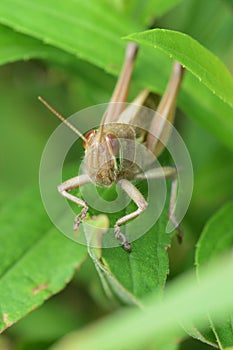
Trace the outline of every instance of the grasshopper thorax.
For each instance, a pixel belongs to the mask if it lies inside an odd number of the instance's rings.
[[[134,130],[130,125],[121,123],[115,123],[104,126],[103,130],[90,130],[85,136],[88,142],[84,142],[85,154],[85,167],[87,172],[93,183],[101,187],[108,187],[122,178],[132,179],[136,171],[136,167],[134,163],[134,150],[131,142],[135,140],[135,134]],[[131,146],[127,148],[127,140],[130,141]]]

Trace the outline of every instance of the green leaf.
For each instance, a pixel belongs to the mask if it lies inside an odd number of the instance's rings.
[[[1,241],[0,252],[1,259],[0,272],[0,330],[4,330],[32,310],[42,304],[45,300],[65,287],[65,286],[72,277],[76,269],[82,262],[86,256],[86,248],[73,242],[57,232],[52,226],[42,206],[40,197],[38,191],[32,190],[5,206],[0,215],[0,222],[1,228],[0,237]]]
[[[153,291],[159,296],[162,295],[164,287],[169,270],[169,266],[167,250],[170,247],[172,235],[166,233],[166,229],[168,214],[168,207],[166,206],[158,221],[153,225],[149,231],[144,234],[141,238],[133,242],[132,243],[132,251],[130,254],[126,252],[121,248],[104,249],[103,254],[103,260],[108,266],[112,273],[123,286],[139,300],[146,295]],[[133,210],[130,205],[127,209],[127,213]],[[123,265],[125,269],[121,269]]]
[[[139,33],[131,34],[124,39],[132,40],[147,45],[151,46],[162,51],[173,59],[177,60],[215,94],[233,108],[233,79],[230,73],[219,59],[195,40],[183,33],[169,30],[159,29],[155,29]]]
[[[94,248],[88,244],[88,252],[93,262],[98,273],[103,287],[105,292],[109,299],[115,300],[116,296],[126,304],[136,305],[140,305],[140,301],[123,286],[120,282],[114,275],[107,264],[103,260],[102,256],[102,252],[100,243]],[[86,236],[87,234],[89,238],[95,237],[93,238],[96,239],[96,232],[98,235],[98,231],[92,232],[91,233],[89,228],[89,232],[86,232]],[[105,222],[108,216],[103,215],[99,215],[99,217],[105,217]],[[106,222],[103,226],[103,222],[101,228],[106,227],[107,229]],[[97,239],[101,240],[102,232]],[[109,221],[108,226],[109,228]]]
[[[135,28],[128,19],[122,18],[121,14],[111,11],[109,6],[102,2],[100,8],[98,3],[94,0],[84,2],[80,0],[74,1],[70,0],[65,2],[61,0],[55,1],[37,0],[32,3],[26,0],[21,0],[20,3],[16,0],[11,0],[7,1],[3,0],[0,4],[0,22],[5,25],[9,26],[17,31],[42,40],[46,43],[88,60],[99,66],[103,66],[102,58],[103,54],[102,50],[105,49],[105,61],[111,62],[114,57],[112,50],[113,45],[120,45],[122,54],[123,52],[124,43],[120,41],[120,37]],[[93,36],[98,38],[98,40],[93,40]]]
[[[49,59],[55,58],[57,54],[61,54],[60,51],[41,42],[33,38],[16,32],[11,30],[11,29],[4,26],[0,25],[0,64],[10,63],[19,60],[25,60],[33,58]]]
[[[103,248],[101,253],[100,242],[102,238],[102,246],[105,247],[104,240],[105,236],[113,233],[107,232],[103,234],[95,229],[93,233],[89,224],[86,231],[84,224],[85,235],[95,240],[94,248],[89,244],[88,250],[89,254],[95,265],[106,293],[112,299],[118,299],[125,304],[132,305],[141,305],[142,298],[153,291],[160,297],[163,295],[165,283],[169,272],[168,249],[170,247],[172,238],[176,232],[167,233],[166,228],[168,221],[168,215],[170,196],[170,179],[167,182],[167,193],[166,202],[159,218],[141,237],[131,243],[132,250],[130,253],[123,250],[118,241],[113,238],[116,247],[112,248]],[[89,208],[88,213],[89,217],[97,217],[96,224],[100,223],[99,229],[103,230],[109,227],[113,228],[118,219],[134,211],[136,207],[132,200],[123,210],[107,214],[96,210],[94,201],[98,200],[98,196],[91,201],[87,203]],[[116,198],[116,185],[109,188],[98,188],[97,194],[106,201],[110,201]],[[77,171],[77,163],[65,166],[63,180],[74,177]],[[147,194],[147,185],[146,181],[136,181],[135,185],[145,197]],[[78,189],[73,191],[78,198],[83,198],[82,190]],[[75,213],[79,213],[80,209],[76,204],[70,203]],[[86,185],[86,191],[93,192],[93,184]],[[127,237],[127,224],[122,227],[125,232]],[[145,220],[148,220],[148,213],[147,216]]]
[[[130,22],[129,18],[115,11],[103,1],[90,0],[86,3],[80,0],[72,1],[54,1],[37,0],[32,3],[25,0],[20,0],[20,6],[17,0],[0,0],[0,22],[14,29],[5,34],[15,36],[15,30],[51,44],[43,46],[43,50],[47,48],[54,61],[70,68],[70,59],[74,70],[78,63],[74,61],[76,56],[97,66],[112,74],[118,74],[122,64],[124,53],[124,43],[119,39],[125,35],[140,30],[137,23]],[[180,97],[180,104],[186,113],[198,121],[220,139],[224,144],[233,150],[233,132],[232,109],[213,94],[200,82],[186,74]],[[145,46],[140,50],[134,76],[135,81],[141,89],[147,87],[158,93],[162,94],[168,78],[171,63],[169,57],[161,51]],[[17,54],[16,59],[35,57],[30,50]],[[7,45],[7,37],[5,43],[11,51],[17,43],[14,39],[10,40],[11,45]],[[60,54],[52,54],[50,45],[61,49]],[[1,46],[0,57],[2,51],[7,49]],[[12,61],[12,54],[9,54],[9,61]],[[19,40],[27,40],[26,35]],[[4,63],[8,56],[4,55]],[[228,95],[232,93],[229,90]]]
[[[208,263],[218,256],[222,254],[227,250],[232,249],[233,239],[233,228],[232,224],[233,206],[233,202],[227,204],[208,221],[197,244],[196,258],[197,271],[201,278],[201,271],[204,265]]]
[[[95,265],[106,293],[111,298],[116,297],[126,304],[141,305],[141,299],[146,295],[154,291],[160,298],[163,293],[164,287],[169,271],[168,255],[167,251],[171,244],[171,240],[175,232],[170,234],[166,233],[166,228],[168,220],[169,192],[168,192],[166,204],[162,213],[156,223],[141,237],[131,243],[132,249],[130,253],[123,250],[119,243],[119,247],[113,248],[103,248],[101,253],[99,249],[89,247],[88,251]],[[124,210],[119,212],[108,214],[108,219],[110,223],[110,227],[114,227],[115,223],[121,217],[132,212],[136,209],[135,204],[131,202]],[[114,187],[99,189],[98,193],[106,200],[113,198],[116,192]],[[92,208],[92,203],[88,203],[90,216],[99,216],[97,221],[104,217],[101,228],[107,227],[106,220],[106,215],[99,215],[101,213]],[[146,183],[141,182],[140,185],[140,193],[146,194]],[[65,179],[75,176],[67,166]],[[88,231],[86,234],[96,238],[97,233]],[[82,198],[81,192],[77,190],[75,195]],[[77,213],[77,205],[73,208]],[[127,234],[127,224],[126,226],[126,236]],[[69,177],[67,175],[69,170]]]
[[[214,260],[214,259],[228,250],[232,249],[233,241],[233,229],[232,224],[233,206],[232,202],[223,207],[223,208],[210,219],[206,225],[198,242],[196,253],[196,258],[197,272],[200,279],[202,279],[202,270],[204,266]],[[233,345],[233,331],[232,327],[233,317],[233,308],[231,308],[231,312],[226,313],[224,320],[220,323],[215,324],[212,320],[211,322],[216,338],[221,349],[225,349],[225,348]],[[228,288],[228,285],[226,284],[225,288]]]
[[[189,74],[187,74],[183,85],[184,93],[180,95],[181,103],[183,108],[187,115],[191,115],[204,127],[214,135],[218,137],[220,141],[232,150],[233,148],[233,143],[231,139],[233,132],[233,120],[232,115],[233,109],[218,98],[214,98],[214,96],[207,87],[203,85],[195,78]]]
[[[203,328],[207,325],[206,320],[202,320],[203,310],[207,310],[213,314],[215,318],[221,319],[228,307],[231,307],[233,300],[232,288],[233,288],[232,256],[228,256],[214,264],[211,268],[206,269],[202,281],[197,284],[196,277],[192,274],[175,281],[167,288],[167,292],[163,301],[159,300],[154,293],[145,302],[146,307],[141,311],[134,308],[122,310],[113,315],[109,316],[90,327],[85,328],[79,332],[74,332],[68,335],[50,348],[52,350],[58,350],[65,349],[70,350],[85,349],[87,350],[96,348],[117,350],[118,349],[145,348],[145,345],[156,338],[157,343],[162,339],[167,339],[170,337],[181,336],[182,333],[178,322],[187,323],[193,321]],[[229,288],[224,288],[227,283]],[[209,292],[214,290],[214,294]],[[116,334],[121,335],[116,337]]]
[[[216,338],[211,328],[203,329],[202,331],[196,327],[193,323],[189,324],[182,324],[183,329],[192,337],[202,342],[212,346],[215,348],[217,347],[218,349],[218,345],[216,339]],[[205,321],[208,325],[208,318],[203,316],[203,319],[205,319]]]
[[[139,0],[135,1],[136,0],[125,1],[121,0],[119,5],[119,10],[124,10],[124,12],[128,15],[135,21],[144,24],[149,25],[154,19],[163,15],[167,12],[169,11],[182,1],[183,0],[153,0],[145,1],[143,2]]]
[[[132,304],[141,305],[141,298],[153,291],[159,296],[161,296],[169,270],[167,249],[170,245],[172,236],[164,232],[167,224],[167,207],[156,224],[141,238],[132,243],[132,253],[125,252],[120,246],[119,248],[103,249],[101,260],[93,252],[89,252],[97,268],[104,286],[107,288],[107,294],[111,295],[111,292],[126,304]],[[116,220],[114,215],[111,215],[111,221]],[[129,212],[128,207],[126,212]]]
[[[84,224],[85,235],[91,239],[95,239],[94,249],[89,243],[88,252],[95,266],[106,294],[110,299],[114,300],[118,299],[125,304],[141,306],[141,299],[147,294],[153,291],[160,297],[163,293],[164,287],[169,270],[169,266],[167,250],[170,246],[174,232],[170,234],[165,232],[168,219],[169,191],[167,197],[167,202],[161,215],[156,223],[142,237],[131,243],[132,251],[129,253],[123,250],[119,243],[119,247],[109,248],[100,248],[101,235],[104,243],[104,238],[109,232],[102,234],[102,230],[113,227],[119,218],[134,211],[136,207],[132,200],[127,207],[116,213],[110,213],[107,215],[93,208],[95,201],[88,203],[89,208],[88,213],[89,217],[96,217],[92,225],[99,225],[100,233],[95,229],[92,233],[92,228],[89,224],[86,231]],[[98,188],[98,195],[108,201],[111,201],[116,195],[116,186],[109,188]],[[77,163],[76,166],[72,165],[65,166],[65,176],[63,176],[64,181],[74,176],[77,168]],[[146,192],[146,182],[143,181],[136,185],[140,186],[140,191],[144,196]],[[78,189],[73,192],[77,197],[82,198],[82,191]],[[75,213],[80,211],[76,204],[71,204]],[[125,230],[127,236],[127,225],[124,225]],[[92,191],[92,185],[85,185],[90,187],[90,191]],[[119,241],[115,241],[116,247]]]

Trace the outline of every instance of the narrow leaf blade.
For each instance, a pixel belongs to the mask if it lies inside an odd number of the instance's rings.
[[[232,202],[226,205],[209,220],[204,229],[198,243],[196,254],[196,258],[197,272],[200,279],[202,279],[202,272],[205,265],[210,263],[214,259],[228,250],[232,249],[233,241],[233,229],[232,224],[233,206]],[[233,331],[232,327],[233,317],[233,309],[231,308],[230,312],[225,314],[224,320],[219,323],[215,323],[211,320],[211,324],[220,348],[224,349],[233,345]],[[224,288],[228,288],[228,284],[226,284]]]
[[[140,43],[151,46],[157,49],[161,50],[172,58],[179,61],[183,65],[196,77],[214,93],[233,108],[233,78],[222,62],[213,54],[189,36],[183,33],[169,30],[159,29],[155,29],[139,33],[131,34],[124,39],[134,40]]]
[[[215,317],[222,318],[226,309],[232,305],[233,299],[232,290],[233,286],[232,269],[232,257],[228,257],[214,264],[211,268],[206,270],[203,280],[197,285],[195,275],[184,276],[180,280],[174,281],[172,285],[168,287],[165,299],[162,301],[158,300],[157,295],[152,294],[148,301],[147,307],[142,311],[135,309],[125,309],[109,317],[107,317],[91,327],[87,327],[80,331],[71,333],[55,344],[49,349],[56,350],[66,349],[69,350],[75,350],[81,348],[89,349],[100,348],[104,350],[111,349],[143,347],[156,337],[157,341],[171,337],[180,336],[182,332],[179,326],[180,319],[184,323],[189,323],[193,321],[203,328],[207,326],[207,322],[202,318],[204,310],[208,307],[209,310]],[[224,285],[229,282],[229,288],[224,288]],[[209,293],[213,289],[216,293]],[[115,334],[122,335],[116,338]],[[92,335],[90,338],[90,331]]]

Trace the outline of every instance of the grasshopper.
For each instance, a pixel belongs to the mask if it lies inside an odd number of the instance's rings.
[[[82,207],[81,212],[75,217],[74,224],[74,230],[78,230],[80,224],[85,218],[88,210],[88,206],[86,202],[70,193],[70,191],[91,182],[100,187],[109,187],[114,183],[121,187],[134,202],[137,206],[136,210],[118,219],[114,226],[115,239],[120,240],[123,248],[127,251],[131,251],[131,246],[126,237],[121,231],[120,227],[139,215],[146,210],[148,204],[144,197],[140,192],[130,181],[134,179],[144,180],[148,176],[155,179],[163,177],[172,179],[171,196],[170,201],[169,218],[174,225],[179,231],[179,227],[173,212],[176,199],[177,177],[177,170],[173,167],[166,166],[161,169],[154,168],[142,173],[132,159],[124,159],[121,143],[120,139],[128,139],[135,142],[140,142],[144,144],[148,150],[158,157],[165,147],[165,142],[160,140],[167,140],[169,136],[169,130],[166,121],[173,123],[175,111],[176,100],[180,85],[183,77],[184,69],[178,62],[174,62],[172,72],[167,86],[165,92],[160,101],[156,112],[150,118],[145,128],[145,118],[139,113],[135,113],[135,109],[131,111],[130,105],[125,113],[125,104],[127,100],[129,87],[134,65],[138,50],[138,46],[134,43],[129,43],[126,50],[124,63],[109,105],[102,119],[99,129],[89,131],[85,136],[56,111],[43,99],[40,96],[39,99],[44,105],[79,136],[83,139],[85,151],[85,163],[86,173],[72,178],[64,182],[58,186],[58,190],[62,196]],[[136,98],[132,103],[133,106],[138,105],[138,110],[143,106],[152,98],[156,95],[145,88]],[[157,115],[161,116],[158,121]],[[146,128],[149,132],[145,132]]]

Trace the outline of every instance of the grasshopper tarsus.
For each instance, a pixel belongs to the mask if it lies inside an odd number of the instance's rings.
[[[121,240],[122,241],[121,244],[122,247],[125,251],[130,252],[131,250],[131,246],[129,242],[127,240],[125,235],[120,231],[120,227],[117,225],[115,225],[114,228],[115,237],[117,240]]]
[[[82,209],[81,213],[80,213],[75,217],[74,222],[74,231],[77,231],[81,223],[86,216],[88,210],[88,206],[86,206]]]
[[[130,243],[126,242],[124,243],[121,244],[121,245],[124,250],[129,253],[130,251],[131,253],[131,247]]]
[[[79,220],[75,218],[74,221],[74,231],[78,231],[79,227],[81,223],[81,222],[80,218]]]

